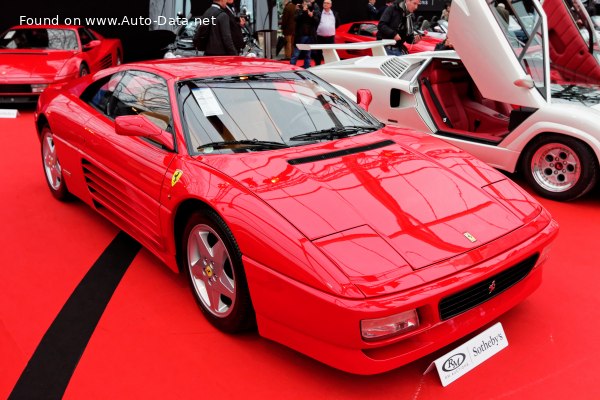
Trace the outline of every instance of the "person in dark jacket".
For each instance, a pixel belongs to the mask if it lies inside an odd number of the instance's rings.
[[[416,43],[420,40],[420,36],[415,33],[415,28],[413,18],[413,14],[420,4],[420,0],[396,0],[393,5],[387,8],[384,12],[379,22],[378,27],[377,39],[392,39],[396,41],[395,46],[386,46],[387,53],[391,55],[399,55],[409,53],[404,43]]]
[[[312,4],[311,0],[305,0],[303,4],[298,9],[295,16],[296,24],[296,32],[295,36],[296,44],[311,44],[316,42],[316,33],[320,20],[320,13]],[[304,53],[304,68],[309,68],[311,59],[311,51],[301,51],[295,46],[290,62],[290,64],[295,65],[301,54]]]
[[[204,55],[209,56],[234,55],[238,54],[234,44],[231,32],[231,22],[229,14],[226,10],[226,0],[213,0],[213,4],[206,11],[201,18],[209,18],[210,21],[215,21],[214,25],[210,25],[209,29],[208,42],[204,51]],[[201,31],[199,24],[194,39],[194,43],[198,43],[198,36]]]
[[[230,28],[233,42],[238,55],[240,54],[245,45],[242,30],[246,23],[245,18],[238,16],[235,10],[234,5],[234,0],[226,0],[226,10],[230,18]]]
[[[286,4],[283,11],[281,23],[281,27],[285,40],[285,59],[288,60],[291,58],[294,39],[296,27],[295,22],[296,5],[293,0],[287,0]]]

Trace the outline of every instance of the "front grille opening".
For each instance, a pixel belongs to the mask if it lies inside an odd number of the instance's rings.
[[[453,317],[471,309],[498,295],[520,281],[528,275],[533,268],[540,254],[536,254],[505,270],[457,293],[442,299],[439,304],[440,319],[443,321]]]

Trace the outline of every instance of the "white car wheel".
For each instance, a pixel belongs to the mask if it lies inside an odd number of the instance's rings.
[[[525,177],[533,188],[542,196],[559,201],[566,201],[573,200],[587,193],[596,183],[598,172],[597,161],[594,154],[588,146],[580,141],[571,137],[558,135],[547,135],[538,139],[530,145],[524,153],[523,166]]]

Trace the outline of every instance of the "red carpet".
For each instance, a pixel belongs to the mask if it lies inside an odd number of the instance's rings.
[[[600,399],[597,358],[600,353],[600,342],[596,339],[600,318],[600,298],[597,294],[600,271],[597,252],[600,221],[600,191],[596,190],[580,202],[565,204],[539,199],[561,224],[561,230],[545,269],[544,281],[540,289],[525,302],[500,318],[509,342],[509,347],[447,387],[442,387],[435,373],[421,375],[431,362],[454,346],[386,374],[369,377],[353,376],[332,369],[286,348],[261,338],[255,333],[238,336],[228,336],[217,331],[205,321],[195,304],[184,278],[174,274],[146,251],[142,249],[129,267],[106,309],[66,389],[65,398],[130,399],[200,398],[215,399],[236,398],[253,399],[276,398],[295,399],[318,398],[362,399],[375,397],[385,399]],[[2,264],[0,277],[0,398],[7,398],[48,328],[83,277],[117,234],[116,228],[78,201],[66,204],[55,201],[46,187],[41,166],[39,143],[35,136],[31,111],[14,120],[0,119],[2,146],[0,158],[0,179],[2,183],[0,248]]]

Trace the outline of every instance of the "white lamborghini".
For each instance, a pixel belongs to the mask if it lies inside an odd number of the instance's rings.
[[[471,153],[494,167],[510,172],[521,171],[530,185],[540,194],[551,199],[563,201],[572,200],[588,192],[595,184],[599,177],[600,134],[600,66],[593,52],[597,39],[594,31],[586,43],[581,34],[569,7],[550,7],[555,15],[549,18],[538,0],[515,0],[507,7],[511,14],[509,23],[505,22],[491,1],[483,0],[453,0],[448,36],[456,51],[427,52],[398,57],[384,55],[383,46],[390,41],[371,42],[367,44],[304,45],[324,50],[326,64],[310,69],[315,74],[354,93],[361,89],[368,89],[374,94],[368,110],[383,122],[429,132]],[[338,61],[336,48],[373,48],[373,56]],[[578,36],[567,36],[570,27],[577,28]],[[557,22],[548,29],[549,20]],[[570,56],[557,57],[568,51]],[[574,3],[580,0],[560,0]],[[554,55],[551,68],[550,55]]]

